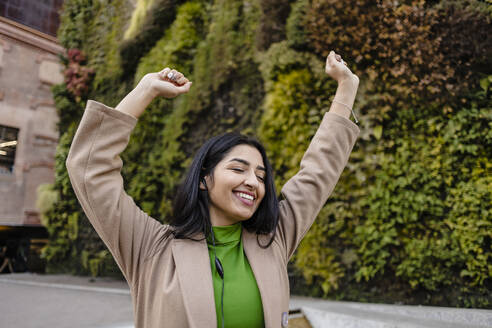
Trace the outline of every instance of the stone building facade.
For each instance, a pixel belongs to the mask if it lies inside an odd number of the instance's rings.
[[[0,4],[0,225],[21,226],[40,225],[40,216],[36,207],[37,187],[43,183],[53,183],[54,176],[55,151],[59,136],[56,126],[58,120],[50,86],[63,82],[62,66],[59,62],[58,54],[63,53],[64,49],[59,44],[54,35],[59,22],[58,13],[62,1],[56,0],[39,1],[17,0],[2,0]],[[32,3],[37,3],[44,7],[32,6]]]

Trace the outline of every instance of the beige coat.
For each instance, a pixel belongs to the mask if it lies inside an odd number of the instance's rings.
[[[111,252],[129,284],[134,308],[136,328],[187,327],[213,328],[217,326],[209,255],[205,241],[199,242],[162,237],[168,227],[144,213],[125,192],[121,175],[122,161],[119,155],[126,147],[131,133],[137,122],[137,118],[89,99],[84,114],[72,143],[66,164],[72,185],[78,199],[91,223]],[[360,131],[352,121],[333,113],[326,113],[319,128],[303,158],[299,172],[285,184],[281,191],[283,199],[280,203],[280,220],[275,239],[269,248],[263,249],[258,246],[256,236],[244,230],[242,235],[244,250],[255,276],[263,304],[265,324],[267,328],[286,326],[285,318],[289,308],[289,284],[287,272],[287,263],[334,188],[345,166]]]

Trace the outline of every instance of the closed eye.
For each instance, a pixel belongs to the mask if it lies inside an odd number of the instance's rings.
[[[238,168],[232,168],[230,169],[237,172],[241,172],[241,173],[245,171],[244,169]],[[265,182],[265,178],[261,176],[257,176],[257,177],[261,182]]]

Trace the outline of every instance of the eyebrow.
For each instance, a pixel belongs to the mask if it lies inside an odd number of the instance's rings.
[[[234,158],[229,161],[230,162],[234,161],[239,162],[248,166],[250,166],[250,163],[247,161],[243,159],[238,158]],[[257,168],[259,170],[265,171],[266,173],[266,169],[262,166],[258,165]]]

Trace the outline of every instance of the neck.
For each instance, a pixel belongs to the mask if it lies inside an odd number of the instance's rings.
[[[216,213],[215,209],[211,208],[209,212],[209,215],[212,226],[228,226],[239,222],[241,222],[236,220],[232,220],[228,218],[222,213]]]

